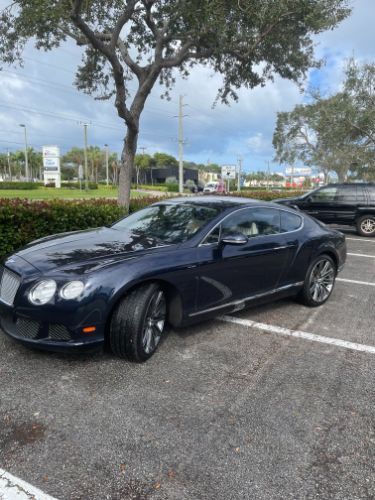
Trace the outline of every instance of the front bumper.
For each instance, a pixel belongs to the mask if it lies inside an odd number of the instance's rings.
[[[82,351],[94,349],[102,347],[105,341],[104,337],[105,329],[105,325],[98,323],[95,324],[96,329],[94,333],[86,334],[82,331],[84,327],[89,325],[80,324],[74,327],[65,323],[60,321],[56,323],[49,321],[40,320],[30,315],[22,314],[18,313],[16,309],[7,305],[0,301],[0,327],[8,336],[21,343],[30,347],[46,350],[59,352]]]

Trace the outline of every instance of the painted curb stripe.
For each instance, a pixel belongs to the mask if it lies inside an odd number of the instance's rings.
[[[375,258],[375,255],[362,254],[354,253],[347,253],[347,255],[360,257]]]
[[[297,330],[291,330],[286,328],[262,323],[230,316],[223,316],[216,318],[222,321],[236,324],[261,330],[270,333],[302,339],[331,345],[343,348],[375,354],[375,346],[371,346],[362,344],[355,343],[339,339],[327,337],[306,332]]]
[[[57,499],[43,492],[39,489],[33,486],[0,468],[0,498],[4,498],[4,500],[57,500]]]
[[[343,282],[351,283],[356,284],[371,286],[374,286],[375,288],[375,283],[362,281],[348,279],[340,278],[336,278],[336,281]]]

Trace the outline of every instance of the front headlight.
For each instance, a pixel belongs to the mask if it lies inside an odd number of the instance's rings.
[[[72,281],[64,285],[60,291],[60,296],[64,299],[69,300],[76,299],[83,291],[85,286],[83,282],[79,281]]]
[[[45,280],[36,284],[30,291],[28,295],[28,298],[31,303],[35,305],[43,305],[50,301],[54,295],[56,291],[57,286],[55,280]]]

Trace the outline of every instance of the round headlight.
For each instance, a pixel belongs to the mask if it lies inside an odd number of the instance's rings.
[[[55,280],[45,280],[38,283],[33,287],[29,293],[28,297],[30,302],[35,305],[42,305],[48,303],[54,295],[56,291],[57,286]]]
[[[83,292],[84,288],[84,283],[80,281],[71,281],[63,286],[60,292],[60,296],[64,299],[69,300],[75,299]]]

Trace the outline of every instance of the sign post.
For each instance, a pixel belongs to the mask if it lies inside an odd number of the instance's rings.
[[[43,156],[43,165],[44,173],[43,171],[44,180],[44,184],[54,183],[56,188],[61,188],[61,182],[60,159],[60,151],[58,146],[43,146],[42,150]]]

